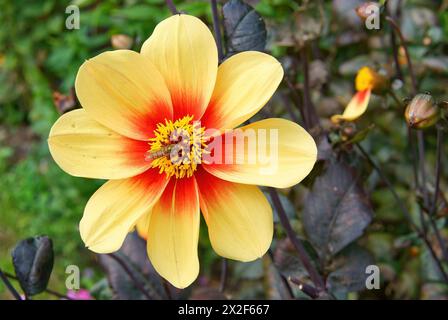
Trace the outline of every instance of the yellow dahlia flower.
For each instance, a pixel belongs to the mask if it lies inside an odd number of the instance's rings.
[[[137,223],[147,230],[147,253],[157,272],[178,288],[184,288],[195,280],[199,272],[199,266],[197,250],[201,209],[206,222],[212,246],[218,255],[228,258],[243,261],[250,261],[262,256],[270,246],[273,234],[272,210],[266,198],[257,186],[290,187],[301,181],[311,170],[316,160],[316,145],[311,136],[297,124],[283,119],[266,119],[237,129],[244,134],[252,130],[277,130],[278,139],[266,141],[278,150],[277,168],[272,174],[260,174],[261,162],[240,161],[251,157],[246,148],[239,153],[229,155],[211,146],[212,142],[230,129],[237,127],[256,113],[273,95],[283,76],[282,67],[275,58],[261,52],[246,52],[234,55],[218,67],[217,50],[213,36],[205,24],[195,17],[183,14],[173,16],[158,24],[152,35],[143,45],[140,53],[127,50],[107,51],[83,63],[78,72],[75,87],[82,108],[65,114],[53,125],[48,140],[50,151],[57,164],[70,175],[92,178],[109,179],[88,201],[80,225],[81,238],[89,249],[98,253],[109,253],[119,249],[129,231],[134,229]],[[196,130],[201,133],[199,141],[181,140],[192,148],[186,153],[188,161],[173,162],[173,138],[180,131],[190,133]],[[231,161],[204,162],[190,160],[217,155]],[[242,143],[231,140],[222,143],[236,148]],[[204,134],[209,128],[220,130],[209,136]]]

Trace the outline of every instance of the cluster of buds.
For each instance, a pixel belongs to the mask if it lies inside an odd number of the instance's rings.
[[[416,129],[424,129],[429,127],[437,123],[441,115],[441,111],[440,104],[436,103],[432,96],[426,93],[424,94],[417,94],[410,102],[407,106],[405,110],[405,117],[409,127]]]

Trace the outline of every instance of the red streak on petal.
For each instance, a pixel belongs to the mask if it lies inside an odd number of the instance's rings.
[[[220,199],[224,198],[224,203],[227,196],[234,191],[235,183],[226,181],[214,176],[206,171],[202,167],[198,169],[195,175],[197,183],[199,188],[200,202],[200,206],[204,215],[204,219],[208,219],[207,214],[213,213],[213,210],[207,210],[207,203],[214,203],[216,199]]]
[[[117,156],[123,158],[126,163],[131,166],[150,166],[150,162],[145,160],[146,154],[150,147],[147,141],[143,141],[131,139],[123,137],[122,144]]]
[[[199,211],[198,191],[196,181],[194,177],[186,178],[178,179],[172,178],[168,184],[164,192],[159,201],[162,210],[165,214],[184,215],[192,215]]]
[[[370,91],[370,89],[364,89],[366,90],[358,91],[356,94],[356,101],[357,105],[361,105],[363,103],[367,96]]]
[[[215,101],[211,100],[209,103],[207,108],[204,114],[201,119],[201,124],[207,128],[222,129],[227,129],[225,128],[221,128],[221,123],[223,123],[223,115],[219,113],[219,107],[216,103]],[[226,128],[229,129],[233,129],[231,128]]]
[[[168,120],[173,120],[173,111],[171,105],[165,101],[161,100],[159,101],[155,101],[147,106],[147,110],[145,114],[137,114],[133,117],[132,121],[135,126],[135,130],[141,133],[149,139],[154,136],[154,131],[158,123],[164,123],[166,118]]]
[[[171,98],[173,106],[173,119],[176,120],[188,115],[193,116],[195,120],[201,119],[204,112],[202,109],[202,96],[196,96],[190,93],[180,92],[177,90],[171,90]]]
[[[159,174],[157,169],[152,168],[147,170],[141,174],[131,178],[138,188],[143,188],[148,195],[157,194],[160,190],[165,188],[169,181],[164,174]]]

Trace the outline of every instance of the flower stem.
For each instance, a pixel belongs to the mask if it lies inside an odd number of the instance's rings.
[[[303,91],[303,102],[305,113],[307,117],[310,128],[313,128],[319,125],[319,119],[316,112],[314,105],[313,105],[310,93],[309,65],[308,56],[308,46],[306,43],[300,52],[301,54],[301,59],[303,72],[304,76]]]
[[[400,39],[406,58],[412,85],[412,94],[415,96],[417,93],[417,83],[409,53],[404,36],[403,35],[400,28],[393,18],[386,16],[385,18],[390,24]]]
[[[437,127],[437,137],[436,156],[435,175],[436,179],[435,184],[435,190],[431,208],[430,212],[432,216],[436,215],[438,198],[440,190],[441,165],[442,151],[443,133],[443,129]]]
[[[219,291],[222,292],[224,292],[226,285],[227,281],[228,269],[228,263],[227,259],[223,258],[222,260],[221,269],[221,274]]]
[[[46,288],[44,291],[49,294],[53,295],[59,298],[69,300],[75,300],[65,295],[50,289]],[[6,277],[14,280],[18,281],[18,278],[15,276],[9,273],[5,272],[3,272]]]
[[[294,295],[290,285],[289,286],[288,280],[278,269],[276,263],[275,265],[274,255],[270,248],[268,251],[268,254],[274,267],[278,274],[286,291],[289,298],[290,299],[294,299]]]
[[[210,0],[211,4],[213,21],[214,32],[218,53],[219,62],[221,63],[223,61],[224,57],[222,41],[221,30],[221,26],[218,12],[217,1],[215,0]]]
[[[0,278],[4,283],[6,287],[14,297],[17,300],[22,300],[21,296],[20,295],[11,283],[7,277],[0,268]]]
[[[276,189],[269,186],[268,190],[274,205],[277,210],[278,215],[279,219],[289,238],[297,252],[300,260],[306,270],[310,276],[311,280],[319,291],[325,291],[325,285],[323,279],[311,262],[311,260],[302,243],[298,240],[286,214],[282,205]]]
[[[422,239],[430,253],[438,268],[445,282],[448,283],[448,275],[444,269],[443,265],[432,247],[431,243],[428,239],[426,232],[422,232],[419,228],[413,221],[409,212],[404,205],[388,179],[381,169],[361,146],[360,144],[356,144],[357,148],[378,174],[380,177],[386,184],[400,208],[402,212],[406,219],[417,234],[420,239]]]
[[[291,99],[299,110],[302,120],[304,128],[308,131],[310,127],[309,121],[306,113],[303,106],[300,101],[300,97],[297,92],[296,89],[293,84],[288,78],[285,74],[283,79],[289,89],[291,97]]]
[[[319,292],[313,287],[303,282],[299,279],[294,277],[289,277],[289,280],[293,283],[297,285],[301,291],[310,297],[314,299],[318,298],[319,296]]]
[[[108,254],[109,258],[110,257],[118,263],[123,269],[133,282],[138,290],[149,300],[153,300],[152,299],[151,295],[147,292],[143,286],[138,280],[133,273],[128,267],[126,264],[120,257],[113,253]]]
[[[181,14],[180,13],[177,9],[172,0],[165,0],[166,3],[169,9],[173,15],[177,14]]]

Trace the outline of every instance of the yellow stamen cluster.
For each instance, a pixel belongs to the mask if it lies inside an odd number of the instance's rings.
[[[204,136],[204,127],[201,127],[199,122],[193,122],[193,116],[186,116],[175,121],[165,120],[165,123],[159,123],[154,131],[155,137],[150,139],[150,148],[147,157],[151,162],[151,168],[159,168],[159,173],[165,173],[169,178],[174,176],[177,178],[191,177],[197,169],[197,165],[201,163],[201,158],[206,146],[206,140]]]

